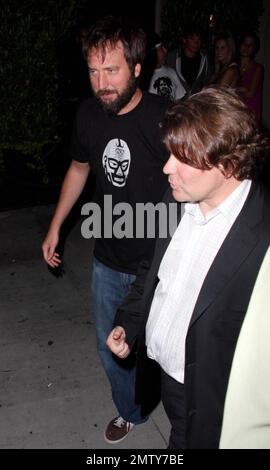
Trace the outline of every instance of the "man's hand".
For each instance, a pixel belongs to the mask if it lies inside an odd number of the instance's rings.
[[[111,332],[107,339],[106,343],[110,350],[116,355],[120,358],[123,359],[127,357],[129,355],[130,351],[129,347],[125,340],[126,338],[125,330],[120,326],[116,326]]]
[[[62,224],[70,212],[75,203],[78,199],[84,187],[89,174],[90,168],[88,163],[81,163],[73,159],[64,179],[58,203],[48,232],[42,246],[44,260],[53,268],[60,266],[61,260],[59,254],[55,250],[59,241],[59,234]]]
[[[55,250],[56,246],[58,245],[59,239],[59,235],[58,231],[55,231],[50,229],[48,232],[46,237],[42,245],[43,256],[45,261],[53,268],[60,266],[61,260],[59,256],[59,255]]]

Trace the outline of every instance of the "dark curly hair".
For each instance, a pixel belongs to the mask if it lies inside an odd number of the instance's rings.
[[[162,129],[163,140],[169,151],[181,161],[193,167],[203,170],[208,170],[217,166],[226,177],[232,176],[241,181],[245,179],[255,179],[260,173],[265,159],[270,149],[270,140],[261,134],[255,119],[253,115],[238,96],[235,91],[227,87],[213,86],[208,87],[184,100],[178,101],[169,108],[161,125]]]
[[[113,49],[119,41],[123,44],[124,54],[126,60],[131,71],[133,71],[137,63],[141,64],[144,60],[146,51],[146,33],[140,28],[138,28],[126,23],[124,24],[120,18],[116,18],[112,16],[108,16],[99,20],[92,25],[87,36],[82,40],[82,47],[84,56],[87,60],[88,51],[93,48],[100,50],[105,59],[106,50],[109,44]]]

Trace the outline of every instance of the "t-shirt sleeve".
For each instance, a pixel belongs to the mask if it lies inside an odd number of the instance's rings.
[[[156,151],[159,158],[164,164],[166,163],[168,159],[170,154],[168,149],[167,149],[165,145],[161,140],[161,139],[160,130],[157,136],[156,145],[157,150]]]
[[[84,143],[85,138],[85,134],[84,132],[82,118],[80,115],[80,109],[76,117],[75,122],[73,126],[71,141],[70,150],[70,155],[72,159],[77,161],[83,163],[89,162],[89,152],[88,152],[85,144]]]
[[[144,127],[148,128],[147,134],[148,136],[148,143],[152,148],[157,159],[164,164],[166,163],[169,157],[169,152],[166,147],[162,140],[162,135],[161,128],[165,113],[167,109],[170,104],[170,102],[167,98],[161,97],[158,95],[148,94],[147,99],[148,101],[145,108],[143,117]]]
[[[161,128],[165,112],[165,110],[160,117],[160,119],[154,135],[153,141],[155,145],[156,150],[156,154],[160,161],[161,160],[164,165],[167,161],[169,157],[169,151],[162,140],[162,135]]]

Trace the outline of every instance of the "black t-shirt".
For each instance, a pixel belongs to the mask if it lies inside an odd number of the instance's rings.
[[[167,177],[163,174],[162,169],[168,157],[168,153],[161,141],[159,123],[161,122],[168,104],[167,100],[155,95],[144,92],[141,101],[131,112],[121,115],[109,115],[105,113],[96,99],[89,99],[80,106],[74,128],[71,149],[72,158],[80,162],[88,162],[96,177],[96,190],[95,201],[102,209],[102,222],[104,218],[104,195],[111,197],[108,204],[108,197],[106,201],[105,214],[107,224],[111,212],[110,207],[123,202],[130,205],[132,213],[131,223],[133,227],[133,238],[117,238],[114,234],[115,223],[125,212],[120,215],[112,215],[112,237],[105,236],[96,239],[94,254],[103,263],[114,269],[129,273],[135,273],[140,260],[151,255],[154,244],[154,239],[146,238],[136,238],[135,216],[136,212],[136,203],[145,203],[149,202],[156,204],[162,200],[164,193],[168,186]]]
[[[198,54],[194,57],[189,57],[185,55],[183,51],[181,53],[181,73],[190,87],[192,87],[192,86],[196,79],[199,71],[201,60],[201,56],[202,55]]]

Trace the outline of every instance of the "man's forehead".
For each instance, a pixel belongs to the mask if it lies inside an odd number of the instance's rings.
[[[104,63],[105,58],[112,57],[124,57],[124,50],[123,45],[121,41],[119,41],[115,44],[108,42],[98,47],[95,47],[89,48],[88,53],[88,60],[90,60],[93,58],[98,58],[100,61],[100,57]]]

